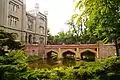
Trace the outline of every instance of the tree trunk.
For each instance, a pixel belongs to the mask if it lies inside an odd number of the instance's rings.
[[[116,56],[119,56],[119,52],[118,47],[117,38],[115,41],[116,52]]]
[[[0,71],[0,80],[4,80],[4,72],[2,71]]]

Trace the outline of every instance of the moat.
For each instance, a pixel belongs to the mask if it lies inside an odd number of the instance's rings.
[[[34,62],[29,62],[29,67],[32,69],[38,68],[39,69],[43,68],[47,68],[50,69],[48,68],[62,67],[68,67],[77,65],[81,63],[83,61],[77,61],[74,59],[63,59],[59,60],[45,59],[39,59],[41,60],[32,61]]]

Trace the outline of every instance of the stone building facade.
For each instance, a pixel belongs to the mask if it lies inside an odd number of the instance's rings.
[[[1,25],[0,29],[2,29],[8,32],[13,33],[17,33],[17,40],[23,41],[25,44],[40,43],[46,44],[47,42],[47,16],[38,11],[36,14],[37,15],[34,15],[28,12],[26,12],[26,5],[24,1],[25,0],[0,0],[0,25]]]

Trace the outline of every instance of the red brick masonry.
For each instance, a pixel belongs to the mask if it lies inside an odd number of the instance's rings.
[[[25,45],[25,48],[24,49],[27,55],[38,55],[42,57],[46,58],[47,53],[51,51],[55,52],[57,53],[59,58],[61,58],[63,53],[67,51],[71,51],[71,52],[75,53],[76,57],[77,57],[79,58],[81,53],[82,53],[88,50],[89,51],[93,52],[94,53],[95,53],[97,58],[105,58],[110,56],[114,56],[116,52],[116,50],[114,44],[87,44],[73,45],[43,45],[41,44],[37,45],[39,44],[34,45],[36,44],[33,44],[29,45]]]

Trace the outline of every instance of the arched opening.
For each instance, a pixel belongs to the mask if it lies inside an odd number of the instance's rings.
[[[44,43],[44,39],[45,38],[41,37],[38,39],[40,40],[40,44],[43,44]]]
[[[71,51],[67,51],[62,54],[63,58],[75,58],[75,53]]]
[[[33,44],[36,44],[36,37],[34,35],[33,40]]]
[[[32,35],[29,35],[28,38],[28,42],[31,43],[32,43]]]
[[[47,64],[52,65],[58,64],[57,63],[57,59],[58,55],[57,52],[51,51],[47,53]]]
[[[57,52],[51,51],[47,53],[47,59],[53,59],[53,60],[57,59],[58,55]]]
[[[88,50],[81,53],[81,60],[88,61],[95,61],[96,56],[94,52]]]
[[[25,39],[25,43],[27,43],[27,34],[26,32]]]
[[[75,59],[75,53],[71,51],[67,51],[62,54],[63,58],[62,60],[62,64],[66,66],[74,66],[76,64]]]

